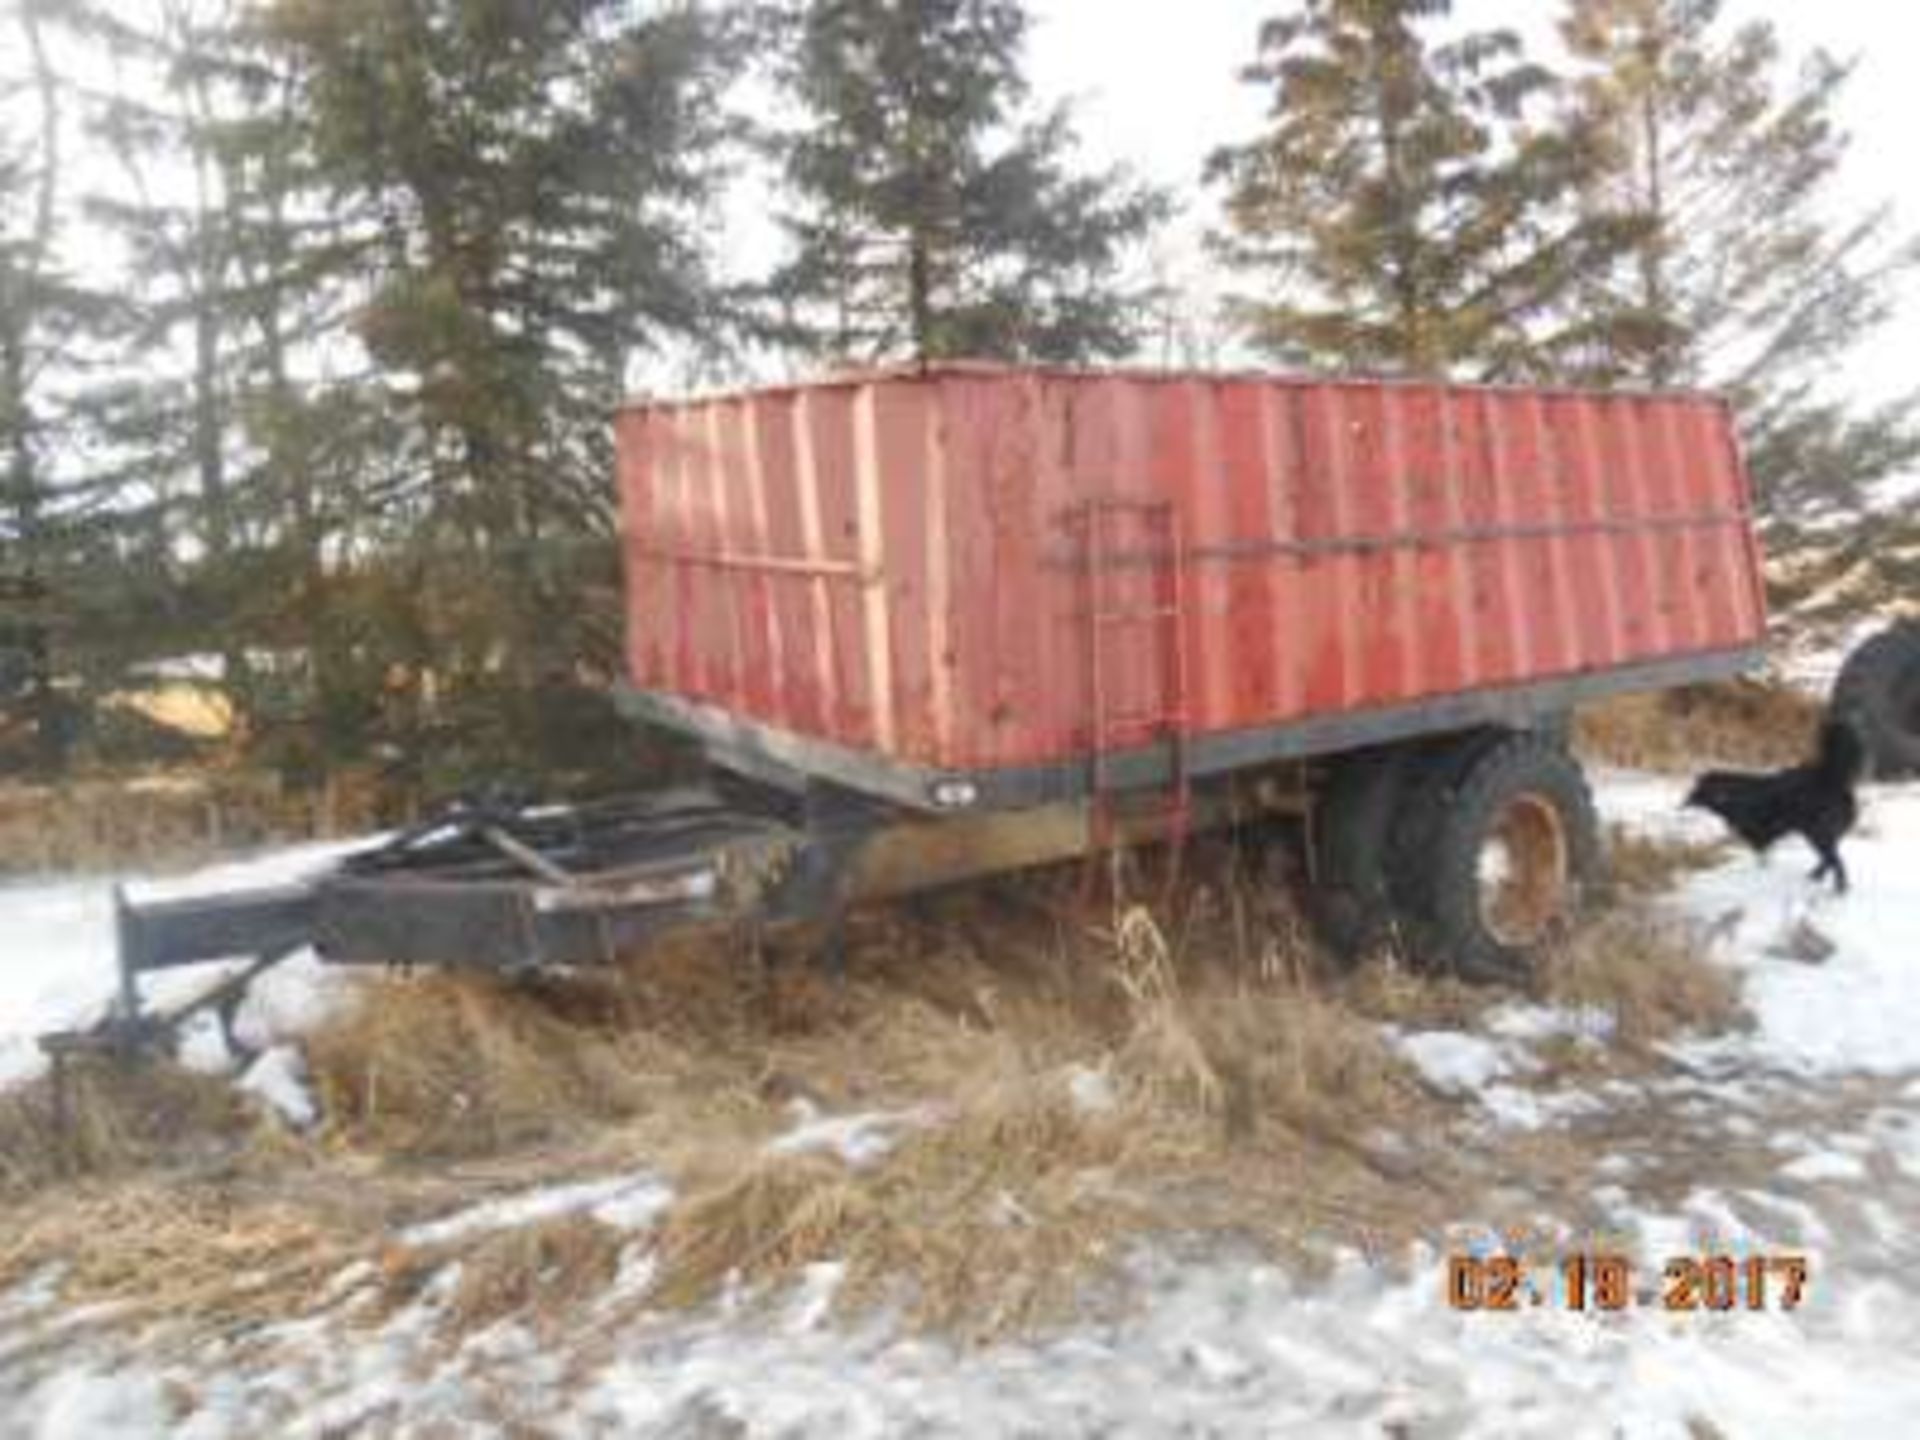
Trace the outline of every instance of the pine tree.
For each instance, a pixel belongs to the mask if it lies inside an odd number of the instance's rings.
[[[0,498],[7,569],[25,575],[46,570],[51,481],[46,470],[44,383],[71,305],[56,251],[63,124],[59,82],[52,65],[41,10],[29,0],[16,0],[10,15],[0,10],[0,23],[8,26],[8,48],[27,58],[23,72],[8,77],[9,85],[29,94],[32,122],[22,135],[0,136],[0,269]]]
[[[361,569],[355,603],[376,609],[371,639],[394,681],[382,703],[406,725],[426,722],[429,677],[442,720],[457,712],[498,733],[495,755],[540,742],[566,685],[614,661],[618,615],[590,602],[615,586],[609,416],[633,356],[667,340],[699,336],[716,318],[716,295],[698,239],[728,126],[720,100],[731,36],[702,6],[601,0],[522,6],[491,0],[279,0],[267,9],[268,34],[299,75],[296,102],[349,284],[360,292],[352,328],[389,430],[360,460],[374,480],[360,531],[381,564]]]
[[[1162,197],[1118,174],[1076,170],[1071,119],[1065,107],[1034,117],[1022,67],[1029,17],[1017,0],[809,0],[794,18],[788,81],[807,125],[784,144],[787,182],[798,204],[784,217],[794,252],[772,287],[788,314],[787,336],[811,354],[841,361],[974,357],[1072,362],[1125,356],[1147,328],[1143,291],[1120,278],[1130,250],[1165,214]]]
[[[314,557],[345,536],[316,530],[313,500],[321,488],[310,455],[316,385],[294,385],[289,366],[295,338],[317,340],[341,294],[327,279],[326,223],[291,213],[299,185],[286,70],[252,29],[245,0],[159,0],[159,4],[66,3],[59,14],[62,43],[89,48],[93,65],[112,68],[113,83],[75,97],[76,137],[94,149],[74,198],[91,242],[108,241],[118,301],[95,363],[74,380],[70,450],[83,457],[67,486],[87,500],[82,586],[87,644],[77,677],[99,691],[125,691],[163,662],[173,677],[183,656],[215,656],[216,668],[193,667],[194,682],[225,697],[236,721],[232,737],[257,750],[293,717],[323,708],[314,690],[338,648]],[[329,478],[334,513],[349,510],[358,475],[344,468]],[[325,407],[334,434],[350,433],[345,406]]]
[[[1604,172],[1590,199],[1596,210],[1641,216],[1645,228],[1624,265],[1600,276],[1582,298],[1590,311],[1614,315],[1614,343],[1596,356],[1596,378],[1724,389],[1738,400],[1757,488],[1771,519],[1811,518],[1828,506],[1857,506],[1864,486],[1920,459],[1920,391],[1870,411],[1846,403],[1825,385],[1853,349],[1891,319],[1895,287],[1920,256],[1884,206],[1847,219],[1833,192],[1849,145],[1834,113],[1851,69],[1819,50],[1791,72],[1772,25],[1757,20],[1734,28],[1723,22],[1721,0],[1573,0],[1563,26],[1568,44],[1581,63],[1577,123],[1604,136]]]
[[[243,734],[251,719],[250,621],[263,596],[249,597],[238,581],[240,553],[269,517],[248,524],[240,411],[244,401],[232,155],[222,142],[236,99],[226,73],[233,44],[233,6],[226,0],[164,0],[144,9],[102,6],[71,17],[75,33],[115,66],[115,85],[92,104],[88,132],[112,161],[108,179],[83,200],[88,217],[126,253],[124,293],[108,378],[88,388],[83,405],[101,461],[88,483],[113,512],[127,542],[141,541],[139,562],[100,584],[122,588],[114,636],[121,664],[210,652],[221,661],[218,675],[202,678],[232,700]]]
[[[1444,39],[1435,33],[1452,12],[1449,0],[1306,0],[1262,27],[1258,58],[1243,78],[1273,92],[1269,128],[1254,142],[1217,152],[1209,172],[1226,187],[1227,234],[1218,241],[1227,260],[1262,286],[1234,305],[1257,347],[1288,363],[1364,370],[1511,379],[1552,373],[1565,353],[1588,342],[1584,324],[1560,303],[1577,280],[1618,250],[1635,231],[1632,217],[1583,214],[1575,202],[1593,160],[1589,135],[1542,123],[1554,77],[1526,57],[1512,32],[1487,30]]]
[[[74,421],[61,386],[110,307],[70,273],[61,250],[66,216],[62,181],[69,127],[65,111],[69,88],[54,60],[48,29],[64,7],[45,0],[14,0],[0,7],[0,93],[11,103],[0,119],[18,127],[0,131],[0,586],[30,613],[0,615],[0,667],[15,670],[14,710],[36,737],[36,762],[50,769],[63,763],[72,718],[55,688],[46,625],[86,583],[80,565],[89,531],[59,460]]]

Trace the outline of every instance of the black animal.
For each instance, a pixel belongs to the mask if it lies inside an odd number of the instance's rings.
[[[1854,728],[1842,719],[1828,718],[1821,727],[1817,756],[1806,764],[1766,775],[1713,770],[1699,777],[1683,804],[1712,812],[1758,854],[1764,855],[1777,840],[1795,832],[1807,840],[1821,861],[1810,877],[1816,881],[1831,875],[1837,892],[1846,893],[1850,884],[1838,845],[1855,823],[1859,808],[1853,791],[1864,766],[1864,747]]]

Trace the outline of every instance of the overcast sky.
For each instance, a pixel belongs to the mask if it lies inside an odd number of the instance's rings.
[[[1260,20],[1282,8],[1271,0],[1029,0],[1036,19],[1030,70],[1040,96],[1076,99],[1082,138],[1090,157],[1123,162],[1178,191],[1191,206],[1189,226],[1201,224],[1210,211],[1196,191],[1203,158],[1216,145],[1258,127],[1264,102],[1255,88],[1236,82],[1235,71],[1252,57]],[[1920,82],[1914,70],[1920,54],[1920,5],[1911,0],[1728,0],[1729,19],[1774,19],[1794,55],[1816,44],[1858,62],[1842,116],[1856,140],[1845,180],[1849,202],[1864,206],[1891,199],[1907,226],[1920,226]],[[1905,313],[1862,365],[1862,387],[1908,383],[1920,356],[1920,285],[1916,282]],[[1456,19],[1469,27],[1508,25],[1549,46],[1561,0],[1456,0]]]

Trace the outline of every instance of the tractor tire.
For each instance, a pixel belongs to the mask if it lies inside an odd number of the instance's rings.
[[[1531,979],[1543,947],[1563,934],[1601,870],[1600,826],[1583,773],[1566,747],[1538,732],[1493,732],[1456,743],[1438,755],[1412,794],[1397,829],[1392,876],[1395,898],[1416,960],[1475,983],[1523,984]]]
[[[1863,741],[1873,775],[1890,778],[1920,773],[1920,623],[1902,622],[1876,634],[1852,650],[1839,671],[1830,696],[1830,711],[1850,719]]]
[[[1409,747],[1395,747],[1346,755],[1337,764],[1314,809],[1310,832],[1311,858],[1306,903],[1307,915],[1327,947],[1344,961],[1355,962],[1388,943],[1394,932],[1396,918],[1388,881],[1388,855],[1394,821],[1413,756]]]
[[[1404,959],[1417,970],[1441,968],[1433,952],[1423,918],[1430,904],[1429,883],[1433,850],[1452,802],[1455,782],[1479,755],[1508,738],[1513,732],[1488,727],[1430,741],[1421,746],[1405,780],[1388,844],[1387,873],[1393,905],[1402,927]]]

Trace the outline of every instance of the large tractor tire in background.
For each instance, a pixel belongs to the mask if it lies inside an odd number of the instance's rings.
[[[1396,906],[1415,958],[1474,982],[1524,984],[1531,979],[1545,946],[1565,934],[1588,892],[1599,879],[1602,861],[1598,819],[1580,764],[1555,736],[1537,732],[1482,732],[1439,749],[1409,793],[1396,827],[1390,878]]]
[[[1388,880],[1388,856],[1393,828],[1415,751],[1410,746],[1356,752],[1337,761],[1316,802],[1309,830],[1310,858],[1306,911],[1321,939],[1343,960],[1357,961],[1387,943],[1393,935],[1395,918]]]
[[[1853,724],[1864,743],[1872,773],[1886,778],[1920,773],[1920,623],[1902,621],[1878,633],[1855,648],[1842,665],[1831,692],[1830,709]]]

